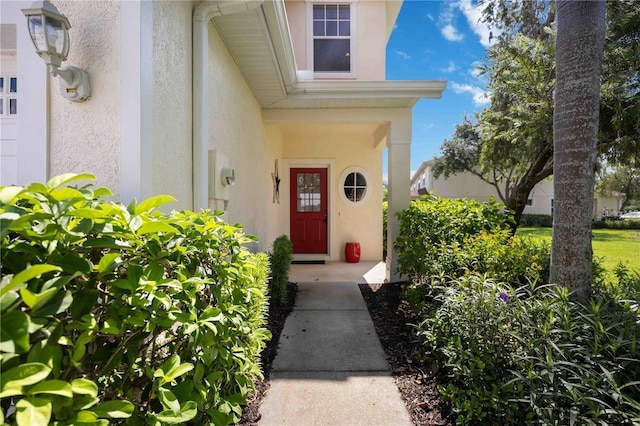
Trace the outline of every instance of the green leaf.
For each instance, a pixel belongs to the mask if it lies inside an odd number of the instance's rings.
[[[90,411],[83,410],[76,413],[75,416],[74,420],[74,424],[79,423],[93,423],[98,421],[99,420],[98,416],[94,413]]]
[[[131,402],[124,400],[113,400],[104,402],[95,407],[93,407],[90,411],[94,412],[99,418],[127,418],[131,416],[133,412],[135,407]]]
[[[20,296],[15,291],[11,291],[4,295],[0,300],[0,312],[4,312],[8,310],[14,303],[20,299]]]
[[[176,415],[171,410],[164,411],[156,415],[157,419],[162,422],[171,424],[187,422],[195,417],[197,413],[197,404],[192,401],[187,401],[180,409],[180,413]],[[228,424],[228,422],[224,423],[214,423],[215,424]]]
[[[178,415],[180,411],[180,404],[175,395],[170,390],[163,387],[158,387],[158,393],[159,399],[163,406],[168,410],[172,411],[176,415]]]
[[[6,186],[1,188],[0,189],[0,204],[11,204],[15,197],[21,193],[24,189],[23,187],[15,186]]]
[[[95,199],[96,198],[110,196],[114,195],[112,191],[109,188],[105,187],[98,187],[93,191]]]
[[[55,189],[50,192],[50,196],[54,198],[57,201],[64,201],[72,199],[78,199],[80,200],[89,198],[85,194],[73,188],[67,187]]]
[[[75,181],[84,180],[88,180],[95,181],[96,179],[95,175],[88,173],[74,174],[76,173],[69,173],[56,176],[50,179],[47,183],[47,188],[56,188],[62,185],[68,184]]]
[[[74,394],[85,395],[89,395],[95,398],[98,394],[98,387],[93,381],[83,378],[79,378],[81,379],[76,379],[71,382],[71,389]]]
[[[28,394],[32,395],[41,394],[49,394],[58,395],[67,398],[73,398],[72,386],[68,382],[60,380],[48,380],[43,382],[42,382],[29,389]]]
[[[140,235],[151,233],[165,233],[174,234],[179,232],[177,229],[168,224],[164,222],[147,222],[140,227],[136,232]]]
[[[165,374],[174,380],[178,377],[190,371],[194,368],[193,364],[189,363],[184,363],[175,367]]]
[[[100,261],[98,265],[98,273],[102,274],[111,272],[116,269],[121,262],[116,262],[120,257],[120,253],[109,253],[104,255]]]
[[[46,304],[60,289],[54,287],[37,294],[35,294],[30,291],[25,287],[20,289],[20,294],[24,303],[32,309],[32,313],[34,313],[40,308]]]
[[[101,210],[93,208],[80,208],[72,210],[66,213],[66,216],[78,217],[90,219],[106,219],[111,217],[108,212]]]
[[[2,296],[9,291],[16,289],[33,278],[41,276],[43,274],[53,271],[61,271],[62,269],[54,265],[42,264],[37,265],[33,265],[17,274],[13,278],[9,283],[0,289],[0,296]]]
[[[50,401],[42,398],[26,398],[16,402],[16,421],[18,426],[47,426],[51,417],[52,407]]]
[[[134,214],[138,215],[144,212],[147,212],[153,209],[158,207],[163,204],[170,202],[175,202],[176,200],[175,198],[168,195],[159,195],[147,199],[142,202],[135,207]]]
[[[53,299],[48,303],[42,307],[38,308],[37,315],[39,317],[44,317],[48,315],[55,315],[60,313],[67,309],[71,304],[73,302],[74,298],[73,294],[71,290],[68,290],[64,292],[57,292]]]
[[[51,368],[41,363],[26,363],[17,366],[5,372],[0,375],[1,388],[0,397],[5,397],[4,392],[13,389],[19,389],[20,387],[32,385],[45,379],[51,373]]]
[[[49,190],[49,188],[45,185],[39,182],[33,182],[29,184],[25,187],[25,191],[34,193],[47,194]]]
[[[7,353],[17,353],[19,354],[28,352],[30,347],[29,342],[29,317],[26,313],[16,310],[2,315],[0,323],[0,351]],[[3,384],[5,383],[3,379]]]

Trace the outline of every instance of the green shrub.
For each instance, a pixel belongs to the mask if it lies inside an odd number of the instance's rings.
[[[287,295],[287,288],[293,248],[292,243],[286,235],[282,235],[277,237],[272,246],[272,250],[270,253],[271,277],[269,280],[269,288],[272,303],[279,305],[286,303]]]
[[[63,185],[93,178],[90,174],[57,176],[45,184],[34,183],[24,187],[0,187],[0,207],[2,278],[0,289],[2,318],[0,412],[5,423],[24,425],[40,423],[108,425],[114,423],[149,424],[188,422],[195,424],[228,424],[239,420],[243,403],[256,378],[261,376],[259,354],[270,335],[265,326],[268,263],[266,255],[252,255],[244,244],[256,240],[207,211],[164,214],[154,209],[173,198],[160,196],[126,206],[106,201],[100,197],[112,195],[108,189],[72,188]],[[13,402],[17,411],[12,415],[7,410]]]
[[[405,268],[405,272],[411,271],[412,280],[405,288],[404,297],[415,310],[419,311],[430,299],[428,286],[471,274],[478,274],[494,280],[508,283],[515,287],[525,284],[544,282],[548,279],[550,251],[548,244],[527,239],[513,237],[506,228],[507,218],[495,203],[484,204],[473,201],[432,199],[427,203],[415,204],[401,213],[402,229],[397,247],[401,249],[399,253],[399,260]]]
[[[640,276],[619,269],[619,282],[597,287],[590,303],[585,305],[572,302],[565,287],[547,286],[536,288],[524,286],[514,290],[511,286],[475,275],[466,276],[432,289],[436,304],[424,311],[425,319],[417,327],[417,332],[422,341],[425,357],[443,367],[449,382],[439,388],[443,398],[450,402],[460,424],[637,424],[640,419],[640,316],[638,302],[640,298]]]
[[[398,269],[400,273],[407,274],[412,281],[417,282],[428,280],[434,275],[438,275],[444,269],[438,265],[447,246],[454,243],[462,244],[467,237],[475,235],[484,230],[507,228],[509,218],[505,213],[502,206],[494,201],[483,203],[473,200],[457,200],[431,197],[427,196],[417,201],[413,201],[408,208],[399,213],[400,230],[394,246],[398,254]]]
[[[522,214],[520,221],[519,226],[528,227],[553,227],[553,218],[551,215],[537,214]]]
[[[633,220],[598,220],[592,222],[592,228],[595,229],[640,229],[640,220],[631,219]]]

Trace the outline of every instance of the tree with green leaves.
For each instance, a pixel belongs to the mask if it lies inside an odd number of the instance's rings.
[[[482,20],[491,26],[497,42],[487,50],[486,62],[480,69],[489,79],[488,88],[492,91],[491,105],[472,119],[465,117],[457,127],[451,139],[445,140],[441,147],[442,155],[434,161],[434,174],[447,176],[463,172],[471,172],[495,188],[501,201],[514,212],[515,226],[518,224],[530,192],[537,183],[553,174],[553,119],[555,76],[555,3],[542,0],[498,0],[486,3]],[[607,40],[604,61],[599,148],[610,165],[638,168],[637,162],[640,157],[640,48],[640,3],[629,0],[608,1]]]
[[[488,49],[486,64],[480,69],[489,79],[488,87],[492,92],[491,105],[476,116],[474,122],[465,116],[461,124],[457,125],[452,138],[443,142],[441,149],[443,155],[434,161],[434,174],[447,176],[463,172],[470,172],[494,187],[501,201],[514,212],[515,226],[518,224],[530,193],[535,185],[552,174],[553,148],[552,120],[553,114],[553,98],[555,79],[553,32],[549,26],[531,36],[519,33],[501,37],[499,42]],[[551,8],[548,16],[556,16]]]
[[[600,83],[605,31],[605,1],[578,1],[564,0],[557,3],[556,71],[556,99],[554,113],[554,223],[553,229],[550,278],[551,282],[566,286],[579,301],[587,302],[592,278],[592,265],[591,224],[593,209],[599,111],[600,107]]]

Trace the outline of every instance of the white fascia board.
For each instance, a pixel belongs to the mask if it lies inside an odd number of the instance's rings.
[[[412,80],[392,81],[298,81],[289,97],[322,98],[333,98],[337,99],[344,98],[426,98],[439,99],[446,88],[447,81],[443,80],[427,80],[421,81]]]
[[[267,23],[270,41],[273,47],[278,65],[281,74],[281,78],[285,86],[287,91],[291,91],[295,85],[297,78],[297,67],[285,8],[284,1],[271,1],[263,3],[262,8],[264,17]]]

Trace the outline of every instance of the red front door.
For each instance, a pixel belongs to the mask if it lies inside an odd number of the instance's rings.
[[[294,253],[327,253],[327,168],[291,168],[290,173],[290,230]]]

